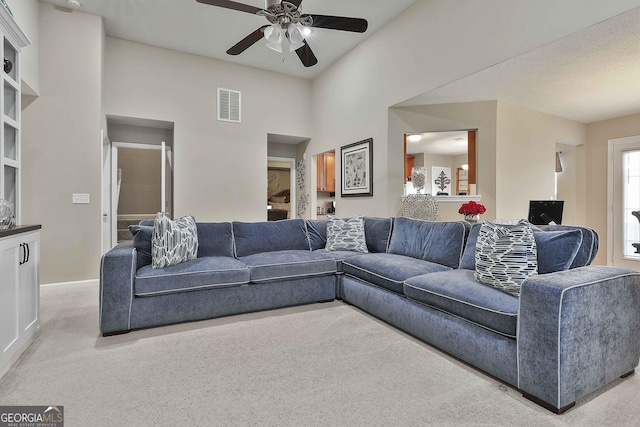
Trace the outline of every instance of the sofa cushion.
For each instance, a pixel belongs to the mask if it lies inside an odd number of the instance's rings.
[[[373,252],[382,253],[387,252],[393,224],[393,218],[386,218],[364,217],[365,237],[368,251]],[[327,235],[327,220],[307,220],[307,226],[312,250],[324,249],[326,245]]]
[[[152,268],[162,268],[182,263],[196,258],[198,251],[198,239],[197,228],[195,220],[192,216],[186,216],[172,221],[165,213],[158,213],[154,223],[154,230],[152,240]]]
[[[335,260],[336,264],[337,273],[343,273],[343,261],[350,258],[363,254],[362,252],[346,251],[328,251],[325,248],[316,250],[312,252],[317,253]]]
[[[397,254],[369,253],[348,258],[343,261],[343,267],[344,273],[363,280],[377,286],[390,290],[399,294],[403,294],[403,282],[407,279],[411,277],[433,272],[450,270],[450,268],[439,264]]]
[[[310,251],[309,239],[307,234],[305,221],[301,219],[292,219],[277,221],[252,223],[236,222],[232,223],[235,242],[235,253],[237,258],[245,257],[263,252],[294,250],[305,250]]]
[[[451,314],[465,319],[496,332],[512,337],[516,336],[518,305],[518,298],[491,287],[482,285],[475,280],[473,271],[464,269],[438,272],[407,279],[404,285],[404,293],[409,298]]]
[[[256,283],[294,279],[305,277],[331,275],[336,273],[336,261],[319,253],[301,250],[287,250],[283,251],[263,252],[244,257],[240,259],[249,269],[251,282]]]
[[[486,221],[482,225],[477,239],[475,256],[476,262],[476,269],[475,278],[480,282],[496,288],[515,296],[519,296],[521,284],[527,277],[537,274],[537,250],[535,238],[530,224],[525,221],[511,227],[502,226]]]
[[[329,216],[327,227],[327,241],[325,249],[328,251],[341,251],[368,252],[365,236],[364,221],[362,216],[348,219],[342,219]]]
[[[149,226],[145,225],[130,225],[129,230],[133,237],[133,245],[136,249],[137,269],[152,263],[152,258],[151,249],[152,245],[151,243],[153,235],[153,225]]]
[[[221,223],[196,223],[199,243],[198,253],[198,257],[220,256],[223,257],[234,257],[234,245],[232,225],[230,222],[225,222]]]
[[[430,222],[407,218],[399,217],[394,219],[393,231],[389,247],[389,253],[407,256],[447,266],[453,268],[458,268],[462,255],[466,239],[470,226],[467,222]]]
[[[460,264],[459,268],[464,269],[475,270],[475,257],[476,245],[478,236],[482,223],[473,224],[469,232]]]
[[[134,292],[136,296],[150,296],[189,291],[226,286],[249,284],[249,270],[246,265],[233,258],[227,257],[204,257],[156,270],[150,264],[139,269],[135,275]]]

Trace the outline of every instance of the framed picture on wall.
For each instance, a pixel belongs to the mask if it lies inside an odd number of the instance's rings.
[[[352,197],[373,196],[373,153],[372,148],[373,140],[371,138],[341,147],[341,197]]]
[[[457,173],[456,186],[457,184],[456,193],[458,195],[469,195],[468,175],[468,171],[461,168],[457,168]]]

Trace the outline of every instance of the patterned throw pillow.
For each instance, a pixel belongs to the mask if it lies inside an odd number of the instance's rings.
[[[537,273],[537,248],[535,238],[530,224],[525,221],[520,221],[517,225],[507,227],[484,221],[480,229],[476,245],[475,260],[476,269],[475,278],[482,283],[499,289],[514,296],[519,297],[522,282],[528,277]]]
[[[361,216],[345,220],[329,215],[327,225],[327,240],[325,248],[328,251],[345,251],[368,252],[366,243],[363,217]]]
[[[152,268],[162,268],[188,261],[197,258],[198,244],[197,228],[194,217],[190,216],[183,217],[172,221],[165,213],[158,213],[154,222],[154,227],[152,241]]]

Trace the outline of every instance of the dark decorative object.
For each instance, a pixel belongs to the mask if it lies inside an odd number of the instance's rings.
[[[632,246],[636,249],[635,252],[635,253],[640,254],[640,243],[633,243]],[[632,211],[631,214],[638,219],[639,223],[640,221],[640,211]]]
[[[13,68],[13,64],[12,63],[9,59],[5,58],[4,59],[4,72],[8,74],[9,73],[11,72]]]
[[[303,14],[300,7],[302,0],[278,1],[271,0],[266,2],[266,9],[261,9],[255,6],[228,0],[196,0],[200,3],[265,17],[269,24],[261,26],[226,51],[228,55],[239,55],[256,43],[264,39],[268,42],[266,46],[280,53],[289,53],[295,51],[300,60],[305,67],[314,66],[318,61],[305,39],[310,33],[310,28],[319,28],[359,33],[365,33],[368,27],[368,23],[365,19],[348,17],[311,14]]]
[[[444,171],[442,171],[439,176],[435,179],[435,183],[441,190],[441,192],[444,192],[447,188],[447,187],[451,182],[450,180],[446,175]]]
[[[341,148],[341,197],[350,197],[373,196],[373,152],[372,148],[373,140],[374,139],[370,138]]]

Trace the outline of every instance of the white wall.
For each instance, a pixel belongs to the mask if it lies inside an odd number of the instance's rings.
[[[556,143],[563,141],[578,145],[586,143],[586,124],[542,113],[503,102],[498,102],[497,107],[496,170],[496,214],[498,218],[511,219],[527,218],[530,200],[548,200],[555,197],[555,159]]]
[[[309,113],[311,86],[308,81],[248,67],[108,37],[106,44],[105,87],[104,103],[106,115],[143,118],[174,122],[174,202],[175,216],[193,215],[200,221],[244,220],[255,221],[266,219],[265,192],[267,185],[267,134],[307,136],[311,135],[311,117]],[[217,87],[242,91],[242,124],[216,121],[216,91]],[[281,109],[283,105],[287,105],[285,116]]]
[[[99,274],[101,215],[100,209],[101,111],[102,53],[103,28],[101,18],[89,14],[63,12],[46,3],[41,3],[39,16],[40,44],[40,96],[24,109],[22,119],[22,223],[42,224],[41,241],[41,283],[48,283],[95,279]],[[72,193],[87,193],[91,195],[91,204],[72,205]]]
[[[557,200],[564,200],[563,223],[568,224],[585,224],[584,215],[579,216],[578,212],[584,213],[584,205],[581,205],[578,211],[579,176],[580,172],[579,166],[584,160],[580,158],[580,154],[584,151],[584,145],[577,146],[561,143],[556,143],[556,151],[561,152],[560,157],[563,168],[562,172],[556,173],[557,185]]]

